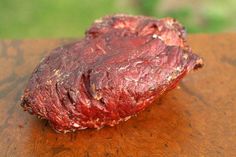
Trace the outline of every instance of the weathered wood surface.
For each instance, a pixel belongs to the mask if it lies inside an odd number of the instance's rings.
[[[145,111],[128,121],[114,127],[107,127],[100,130],[87,130],[74,133],[64,134],[55,133],[45,122],[23,111],[20,105],[20,99],[26,83],[33,69],[37,65],[41,58],[53,48],[64,43],[68,42],[68,40],[26,40],[0,41],[0,153],[2,157],[18,156],[22,157],[57,156],[57,157],[68,156],[76,157],[79,156],[89,157],[106,156],[128,156],[133,157],[140,156],[145,157],[152,156],[156,157],[163,156],[185,156],[194,157],[205,156],[209,157],[236,156],[236,46],[236,34],[221,34],[217,35],[190,35],[189,42],[195,52],[203,57],[206,65],[202,70],[189,74],[182,82],[179,89],[174,90],[165,95]]]

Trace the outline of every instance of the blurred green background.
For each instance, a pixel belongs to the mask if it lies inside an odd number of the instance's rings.
[[[144,15],[153,16],[159,18],[167,16],[175,17],[185,25],[189,33],[202,33],[229,32],[236,31],[236,23],[235,19],[236,15],[236,0],[155,0],[95,0],[91,1],[87,0],[0,0],[0,38],[9,38],[13,39],[22,38],[55,38],[78,37],[82,36],[84,32],[95,19],[105,15],[117,13],[125,13],[137,15]]]

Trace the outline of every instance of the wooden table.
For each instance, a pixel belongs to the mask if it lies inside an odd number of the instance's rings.
[[[145,111],[128,121],[114,127],[107,127],[100,130],[90,130],[80,131],[75,133],[61,134],[56,133],[48,126],[46,121],[40,120],[23,111],[20,105],[20,98],[30,74],[41,58],[53,48],[63,43],[69,42],[67,40],[2,40],[0,43],[0,151],[1,157],[16,156],[25,157],[54,156],[58,157],[67,156],[77,157],[78,156],[89,157],[106,156],[104,157],[116,156],[145,157],[152,156],[156,157],[163,156],[179,156],[198,157],[202,156],[213,157],[221,157],[225,156],[230,157],[236,156],[236,46],[236,34],[227,34],[209,35],[199,34],[199,35],[189,35],[189,42],[195,52],[202,56],[205,60],[205,67],[197,72],[189,74],[182,82],[179,89],[174,90],[165,95]]]

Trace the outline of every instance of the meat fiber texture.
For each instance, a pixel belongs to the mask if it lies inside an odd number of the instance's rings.
[[[46,57],[41,61],[32,74],[22,98],[22,107],[30,113],[34,114],[43,119],[47,119],[55,130],[59,132],[69,132],[89,128],[101,128],[105,126],[113,126],[132,117],[152,104],[153,101],[169,90],[175,87],[178,83],[187,73],[193,69],[197,69],[203,65],[202,59],[192,52],[186,43],[185,38],[186,33],[182,25],[173,18],[157,19],[141,16],[115,15],[105,17],[95,21],[86,33],[84,38],[80,41],[56,48]]]

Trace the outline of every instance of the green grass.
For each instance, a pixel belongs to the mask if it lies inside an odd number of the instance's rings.
[[[78,37],[83,35],[85,31],[94,20],[105,15],[117,13],[140,14],[154,16],[158,17],[169,16],[175,17],[185,25],[189,32],[195,33],[196,32],[218,32],[226,30],[230,26],[236,26],[235,18],[231,17],[227,17],[235,10],[236,3],[229,0],[215,2],[215,7],[210,3],[206,3],[206,7],[200,18],[203,22],[197,23],[192,11],[189,7],[184,7],[179,9],[166,12],[159,12],[158,7],[162,0],[96,0],[92,1],[86,0],[0,0],[0,38],[55,38]],[[232,3],[229,8],[225,1]],[[233,25],[230,21],[234,21]]]
[[[131,8],[123,8],[116,5],[116,1],[108,0],[99,0],[95,2],[86,0],[0,0],[0,38],[30,38],[47,37],[51,38],[64,37],[75,37],[82,36],[86,28],[91,24],[93,20],[105,15],[119,12],[123,12],[135,14],[135,10]]]

